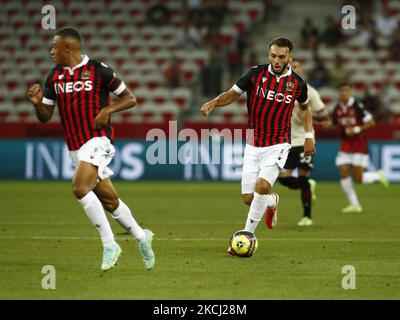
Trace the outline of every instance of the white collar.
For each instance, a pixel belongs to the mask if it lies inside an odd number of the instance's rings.
[[[71,75],[73,74],[74,70],[75,70],[87,64],[89,60],[89,57],[86,55],[82,55],[81,58],[82,56],[82,61],[77,65],[76,65],[72,68],[71,68],[68,66],[64,67],[64,70],[68,70]]]
[[[346,104],[344,104],[341,102],[340,104],[342,108],[344,108],[349,107],[353,105],[355,101],[355,99],[352,95],[352,98],[351,96]]]
[[[274,73],[272,67],[270,63],[268,67],[268,72],[277,77],[277,81],[281,80],[279,79],[283,77],[290,76],[292,73],[292,69],[290,65],[288,63],[288,70],[284,73],[280,75],[279,76]]]

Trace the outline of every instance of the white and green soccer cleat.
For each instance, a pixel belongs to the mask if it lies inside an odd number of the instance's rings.
[[[389,182],[385,175],[383,170],[381,169],[377,171],[377,172],[380,177],[379,183],[384,187],[382,188],[388,189],[389,187]]]
[[[107,246],[105,246],[103,252],[103,259],[101,267],[101,270],[106,271],[114,267],[117,263],[118,259],[122,253],[122,251],[120,247],[117,243]]]
[[[343,211],[341,212],[346,213],[361,213],[363,210],[361,206],[362,205],[353,205],[351,204],[341,210]]]
[[[315,204],[317,199],[316,194],[316,181],[313,179],[309,179],[309,183],[310,185],[312,198],[311,201],[312,205],[314,205]]]
[[[312,219],[308,217],[304,217],[298,222],[298,226],[311,226],[313,223]]]
[[[148,229],[143,229],[146,234],[146,239],[143,243],[139,243],[139,249],[142,256],[145,267],[149,270],[153,269],[155,264],[155,257],[154,253],[152,249],[152,243],[153,237],[154,235],[152,231]]]

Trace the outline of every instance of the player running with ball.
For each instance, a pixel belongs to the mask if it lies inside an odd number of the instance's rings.
[[[307,84],[301,77],[294,72],[289,64],[293,59],[293,44],[288,38],[274,38],[269,45],[269,63],[253,67],[229,90],[222,93],[214,99],[204,104],[200,111],[207,117],[213,109],[231,104],[244,92],[247,91],[248,127],[254,133],[247,138],[244,154],[242,176],[242,194],[244,202],[250,206],[245,226],[245,230],[253,233],[264,214],[268,228],[276,227],[279,198],[277,193],[270,194],[273,185],[284,167],[290,148],[290,124],[295,101],[299,101],[305,132],[304,153],[306,157],[315,153],[312,116],[308,103]],[[234,254],[229,246],[228,253]]]
[[[38,119],[45,123],[51,119],[56,103],[60,115],[66,141],[71,159],[76,170],[73,178],[72,187],[73,192],[90,220],[99,232],[104,247],[101,268],[105,272],[115,265],[122,251],[120,247],[116,242],[110,224],[103,209],[111,212],[112,217],[120,223],[139,243],[139,249],[147,269],[153,269],[155,262],[155,257],[151,246],[153,234],[150,230],[143,230],[134,219],[128,206],[120,199],[110,179],[113,173],[108,167],[115,153],[115,149],[113,145],[114,131],[110,123],[112,113],[131,108],[136,105],[136,99],[127,87],[108,66],[81,54],[81,38],[79,33],[71,28],[65,28],[56,33],[50,53],[56,66],[51,70],[47,78],[44,93],[39,84],[32,85],[27,92],[27,96],[34,105]],[[109,95],[111,91],[119,98],[112,104]]]

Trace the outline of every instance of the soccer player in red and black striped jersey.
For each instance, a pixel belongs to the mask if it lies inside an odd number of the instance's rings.
[[[363,172],[369,165],[368,143],[366,131],[376,125],[372,116],[364,107],[363,104],[353,97],[352,86],[349,82],[345,82],[340,85],[339,92],[339,102],[335,107],[332,117],[333,126],[337,131],[341,140],[340,149],[336,158],[336,164],[339,168],[340,172],[340,180],[341,186],[349,201],[349,205],[341,210],[345,213],[353,213],[362,212],[362,207],[359,201],[353,185],[353,181],[365,184],[380,182],[386,189],[388,186],[388,182],[382,170],[367,172]]]
[[[270,195],[270,191],[285,164],[290,148],[290,123],[295,100],[299,101],[305,130],[304,152],[306,156],[314,154],[315,150],[313,136],[312,115],[308,103],[307,86],[305,81],[291,69],[290,64],[293,58],[293,44],[288,38],[274,38],[269,45],[269,58],[270,64],[265,64],[253,67],[229,90],[202,106],[201,111],[206,117],[214,108],[228,105],[237,99],[242,93],[247,92],[248,127],[252,130],[253,134],[247,141],[244,156],[242,175],[242,193],[244,202],[250,206],[245,228],[246,231],[254,232],[264,213],[268,227],[272,228],[276,225],[277,217],[277,209],[279,198],[276,192]],[[232,254],[231,247],[227,251]]]
[[[155,261],[154,253],[151,246],[153,234],[150,230],[143,230],[134,219],[128,206],[120,199],[110,179],[112,172],[108,167],[115,153],[115,149],[113,145],[114,137],[114,130],[110,123],[111,114],[136,106],[136,98],[126,86],[123,81],[119,79],[110,67],[81,53],[81,36],[77,30],[70,28],[65,28],[55,33],[50,54],[56,66],[49,72],[43,92],[39,84],[34,84],[28,89],[27,96],[34,105],[38,119],[42,122],[46,122],[50,120],[57,105],[71,159],[76,169],[73,179],[72,186],[73,192],[93,224],[99,232],[104,248],[101,269],[105,271],[113,267],[116,263],[122,251],[116,242],[110,225],[105,214],[104,209],[110,212],[115,219],[138,240],[140,249],[146,269],[152,269]],[[119,97],[115,102],[111,103],[110,98],[110,91]]]

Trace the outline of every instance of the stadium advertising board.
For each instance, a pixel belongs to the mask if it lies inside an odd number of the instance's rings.
[[[198,180],[237,181],[241,180],[241,168],[244,145],[240,143],[225,144],[221,142],[214,142],[210,144],[198,143],[170,142],[162,145],[147,141],[134,141],[122,140],[116,143],[116,154],[110,166],[116,179],[131,181],[136,180],[185,180],[189,181]],[[1,150],[6,150],[2,156],[2,169],[0,173],[0,179],[35,180],[70,180],[73,175],[73,168],[64,142],[60,140],[1,140],[0,144]],[[371,167],[383,169],[391,182],[400,182],[400,145],[392,142],[370,142]],[[317,144],[317,153],[314,160],[315,166],[313,177],[320,180],[329,181],[336,181],[338,177],[338,171],[334,163],[335,156],[338,149],[338,141],[324,141]]]

